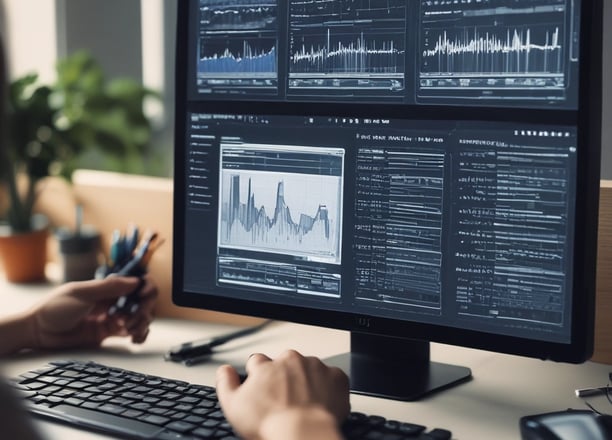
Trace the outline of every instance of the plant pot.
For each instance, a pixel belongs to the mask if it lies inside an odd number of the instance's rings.
[[[49,233],[47,228],[31,232],[14,234],[0,233],[0,258],[6,279],[11,282],[18,283],[37,282],[46,280],[45,269],[47,257],[47,242]]]

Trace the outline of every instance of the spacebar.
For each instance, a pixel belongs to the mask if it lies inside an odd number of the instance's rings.
[[[122,433],[139,438],[152,438],[163,429],[156,425],[110,414],[84,408],[61,404],[44,413],[45,414],[56,417],[67,422],[71,422],[77,425],[92,427],[108,432]]]

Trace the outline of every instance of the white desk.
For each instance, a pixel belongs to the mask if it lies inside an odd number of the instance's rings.
[[[589,362],[582,365],[560,364],[476,350],[432,344],[432,359],[443,362],[465,365],[472,369],[473,377],[470,381],[417,402],[400,402],[351,394],[352,410],[425,425],[450,429],[458,440],[520,439],[518,420],[521,416],[572,408],[587,408],[574,394],[574,388],[605,385],[612,366]],[[273,356],[288,348],[294,348],[306,354],[324,357],[346,351],[349,346],[349,334],[345,332],[287,323],[276,323],[257,334],[230,343],[207,364],[190,367],[163,361],[162,355],[170,346],[192,339],[220,334],[233,328],[224,325],[163,319],[158,319],[153,323],[149,337],[145,344],[136,346],[119,339],[109,340],[101,351],[77,351],[58,353],[37,353],[10,357],[1,363],[4,374],[12,376],[40,366],[50,360],[63,358],[76,359],[90,359],[106,364],[202,384],[214,384],[215,369],[221,362],[242,365],[251,352],[262,352]],[[39,298],[48,290],[49,286],[12,286],[0,281],[3,309],[2,313],[20,310]],[[98,439],[106,437],[43,421],[36,421],[43,433],[49,440]],[[603,396],[588,400],[596,407],[609,412],[612,408]]]

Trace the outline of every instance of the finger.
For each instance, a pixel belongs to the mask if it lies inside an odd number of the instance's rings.
[[[130,326],[126,327],[128,332],[132,337],[132,341],[136,343],[143,342],[148,334],[149,330],[150,322],[152,322],[144,317]]]
[[[216,376],[216,390],[219,401],[222,406],[227,406],[233,392],[237,390],[240,385],[240,378],[236,370],[231,365],[222,365],[217,369]]]
[[[153,281],[150,275],[145,275],[142,279],[144,283],[143,284],[139,291],[139,297],[144,300],[145,299],[149,299],[154,300],[158,295],[158,290],[157,286]]]
[[[155,309],[157,296],[148,296],[146,297],[139,297],[138,308],[138,313],[144,313],[153,317]]]
[[[252,373],[261,365],[271,361],[269,357],[263,354],[259,353],[251,354],[246,363],[245,367],[248,375]]]
[[[149,327],[147,326],[143,331],[139,333],[132,336],[132,342],[136,344],[140,344],[145,342],[147,337],[149,333]]]
[[[111,317],[107,317],[104,319],[98,321],[99,337],[100,342],[110,336],[127,336],[128,332],[125,326],[125,321],[120,317]]]
[[[281,359],[286,360],[301,361],[306,358],[304,358],[298,351],[292,349],[290,349],[285,351],[278,357],[279,361]]]
[[[125,326],[130,332],[140,326],[144,323],[147,325],[153,321],[153,317],[152,313],[150,313],[141,309],[136,313],[132,315],[127,314],[125,320],[126,321]]]

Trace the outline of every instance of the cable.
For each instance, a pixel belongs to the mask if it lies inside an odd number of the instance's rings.
[[[168,352],[164,355],[164,360],[182,363],[189,366],[198,364],[207,360],[214,353],[214,348],[231,341],[258,332],[272,322],[272,320],[267,320],[262,323],[251,327],[210,338],[201,339],[181,344],[170,348]]]

